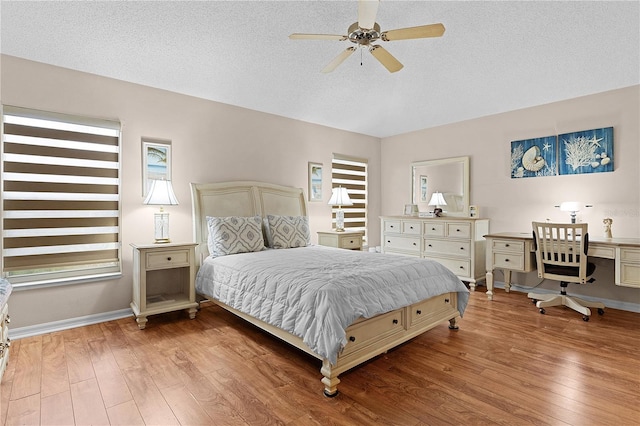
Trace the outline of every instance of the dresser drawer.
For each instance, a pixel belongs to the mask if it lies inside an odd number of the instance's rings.
[[[401,231],[401,221],[399,220],[386,220],[384,223],[384,232],[387,233],[387,232],[392,233],[400,233]]]
[[[445,236],[445,222],[424,222],[424,236],[441,237]]]
[[[455,222],[446,224],[447,232],[447,237],[458,238],[470,238],[471,232],[471,227],[469,223],[458,223]]]
[[[470,260],[462,259],[456,259],[444,258],[425,256],[425,258],[436,261],[440,263],[447,268],[460,277],[471,277]]]
[[[525,252],[515,252],[511,253],[507,252],[504,253],[500,252],[493,252],[493,266],[497,268],[501,268],[519,271],[524,271],[525,267]]]
[[[155,269],[157,268],[162,269],[175,267],[190,266],[189,257],[189,249],[179,250],[171,250],[160,252],[155,251],[147,254],[146,257],[146,265],[147,269]]]
[[[385,249],[411,251],[420,252],[420,237],[404,237],[400,236],[386,235],[385,238]]]
[[[455,241],[443,240],[425,239],[424,244],[424,252],[426,255],[435,254],[451,255],[468,258],[471,256],[471,245],[469,241]]]
[[[409,328],[417,325],[432,318],[440,312],[450,310],[454,308],[455,296],[449,293],[446,293],[412,305],[408,307],[409,313],[408,315],[409,319]]]
[[[504,240],[494,239],[492,242],[492,249],[495,251],[508,252],[519,253],[523,253],[525,249],[525,241]]]
[[[343,350],[342,355],[348,354],[375,343],[390,335],[403,331],[405,327],[404,313],[404,309],[399,309],[370,319],[366,322],[359,321],[350,326],[347,330],[347,343]]]
[[[402,224],[402,234],[420,235],[421,231],[421,223],[416,221],[403,221]]]

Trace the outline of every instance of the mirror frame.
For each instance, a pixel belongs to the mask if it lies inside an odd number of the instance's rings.
[[[412,162],[410,165],[410,174],[411,182],[410,186],[411,192],[411,199],[413,204],[417,204],[416,199],[416,193],[414,185],[416,181],[416,167],[435,166],[446,164],[461,163],[463,167],[463,198],[462,196],[463,210],[460,212],[445,213],[447,217],[469,217],[470,193],[470,189],[469,156],[462,156],[460,157],[456,157],[422,161]]]

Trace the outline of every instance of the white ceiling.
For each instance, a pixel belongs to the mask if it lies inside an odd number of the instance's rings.
[[[385,137],[421,129],[633,85],[640,84],[640,2],[472,1],[382,1],[376,18],[383,31],[440,22],[447,28],[442,38],[379,42],[406,66],[392,75],[367,52],[356,52],[330,75],[319,71],[352,43],[333,41],[289,40],[288,35],[295,32],[345,34],[348,26],[357,20],[357,1],[169,1],[85,1],[4,2],[0,2],[1,24],[1,52],[7,54],[337,128],[379,137]]]

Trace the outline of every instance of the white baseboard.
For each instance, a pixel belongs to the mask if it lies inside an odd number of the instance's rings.
[[[640,313],[640,304],[636,303],[607,299],[597,298],[576,294],[575,297],[579,297],[587,301],[598,301],[604,303],[606,307],[638,313]],[[531,292],[535,292],[543,294],[558,294],[557,290],[546,289],[542,288],[526,287],[512,284],[510,290],[510,291],[514,291],[526,293]],[[504,289],[504,282],[494,281],[494,287]]]
[[[9,337],[13,340],[69,329],[109,321],[128,317],[133,315],[133,311],[129,308],[120,310],[74,318],[30,326],[9,329]]]

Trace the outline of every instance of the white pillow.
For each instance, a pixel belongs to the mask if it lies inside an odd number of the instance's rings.
[[[304,247],[310,245],[310,233],[307,216],[285,216],[267,215],[268,226],[268,230],[270,238],[270,244],[272,248],[289,248]]]
[[[260,251],[264,249],[264,240],[262,232],[262,219],[260,216],[250,217],[237,217],[207,217],[208,231],[208,246],[210,255],[215,256],[222,256],[232,254]]]

